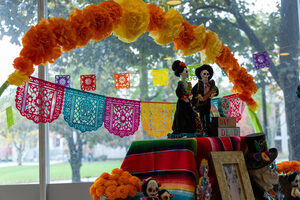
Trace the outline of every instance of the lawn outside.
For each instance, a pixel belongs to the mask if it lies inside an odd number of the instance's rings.
[[[39,165],[25,165],[23,166],[12,166],[0,167],[0,184],[2,185],[6,184],[39,183]],[[108,172],[110,173],[112,169],[116,168],[120,168],[121,164],[122,164],[122,160],[108,160],[103,162],[83,162],[80,170],[81,178],[84,180],[93,180],[104,172]],[[71,167],[69,163],[60,163],[58,164],[50,164],[50,182],[70,182],[72,174]]]

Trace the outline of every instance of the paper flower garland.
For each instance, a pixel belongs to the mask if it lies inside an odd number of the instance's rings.
[[[201,59],[203,63],[212,63],[217,62],[224,72],[228,75],[229,79],[234,85],[233,92],[238,94],[240,99],[248,104],[249,108],[253,111],[257,110],[258,105],[251,96],[256,93],[257,89],[252,76],[248,74],[244,67],[240,66],[228,47],[224,46],[219,39],[217,34],[209,30],[206,30],[203,24],[199,26],[190,24],[184,20],[180,13],[172,8],[165,12],[160,8],[152,4],[146,4],[141,0],[122,0],[112,1],[111,0],[102,2],[97,5],[89,5],[82,10],[74,9],[71,13],[68,19],[54,18],[40,21],[36,26],[32,26],[28,32],[26,32],[22,40],[23,48],[20,53],[19,57],[15,59],[13,65],[16,70],[7,79],[8,84],[20,86],[25,82],[29,82],[29,76],[34,72],[33,65],[51,63],[61,56],[61,51],[70,51],[74,48],[87,45],[90,39],[98,41],[107,37],[113,32],[119,39],[125,42],[134,42],[143,33],[147,31],[157,44],[168,44],[174,41],[174,48],[186,56],[199,52],[201,53]]]
[[[264,52],[260,52],[255,54],[253,54],[253,60],[254,66],[257,70],[265,67],[269,67],[270,66],[270,62],[268,53],[265,50]]]
[[[70,87],[70,75],[55,75],[55,83],[66,87]]]
[[[156,86],[168,85],[169,83],[168,74],[168,70],[166,69],[160,69],[156,70],[152,70],[153,81],[153,85]]]
[[[91,90],[94,91],[96,90],[96,75],[94,74],[90,74],[92,75],[80,75],[80,80],[81,90],[86,91],[84,90],[89,91]]]
[[[129,72],[125,73],[116,73],[114,74],[115,88],[118,89],[125,89],[123,88],[129,89],[130,87],[130,76]]]

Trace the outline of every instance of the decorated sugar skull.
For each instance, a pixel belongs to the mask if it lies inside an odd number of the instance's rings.
[[[142,187],[142,189],[143,193],[146,197],[155,199],[157,193],[159,189],[159,185],[157,181],[151,177],[148,178],[143,180]]]

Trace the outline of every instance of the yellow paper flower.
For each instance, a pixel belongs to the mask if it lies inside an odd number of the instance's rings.
[[[158,44],[163,45],[168,44],[172,42],[174,38],[177,38],[182,30],[184,30],[184,28],[182,25],[182,24],[184,20],[180,13],[172,8],[166,13],[165,18],[165,19],[162,25],[161,29],[157,30],[159,31],[154,31],[150,32],[150,36],[155,39],[153,40]]]
[[[198,52],[202,50],[205,44],[206,38],[206,30],[203,24],[199,25],[201,26],[195,26],[193,30],[194,38],[185,49],[182,49],[181,52],[184,56],[188,56]]]
[[[149,24],[150,18],[149,12],[146,4],[141,0],[117,0],[117,4],[118,3],[121,5],[122,9],[122,14],[121,21],[117,27],[113,30],[113,34],[117,36],[121,41],[129,43],[137,40],[139,36],[143,34],[146,30]]]
[[[19,71],[20,70],[16,70],[16,71],[9,75],[8,80],[7,80],[10,85],[14,85],[19,86],[23,85],[24,82],[29,82],[29,77],[25,74],[24,73]]]
[[[204,48],[201,52],[201,60],[203,64],[215,63],[216,58],[221,55],[222,49],[222,43],[219,39],[217,34],[209,30],[208,30],[206,34],[207,34],[207,40]]]

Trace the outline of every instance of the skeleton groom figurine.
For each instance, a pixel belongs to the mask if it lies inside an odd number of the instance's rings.
[[[256,200],[273,200],[277,199],[276,193],[273,189],[273,185],[277,185],[279,183],[279,179],[278,175],[274,161],[277,157],[278,153],[276,148],[272,148],[268,149],[265,138],[265,134],[261,133],[256,133],[245,136],[245,141],[248,146],[248,150],[245,155],[245,159],[248,170],[250,176],[252,187]]]
[[[215,84],[214,80],[211,80],[211,79],[213,75],[213,70],[211,66],[205,64],[195,70],[195,73],[198,78],[198,83],[194,86],[192,90],[193,98],[192,103],[195,110],[200,113],[200,118],[202,122],[204,131],[208,131],[210,127],[210,116],[211,102],[211,98],[218,95],[219,91]]]

